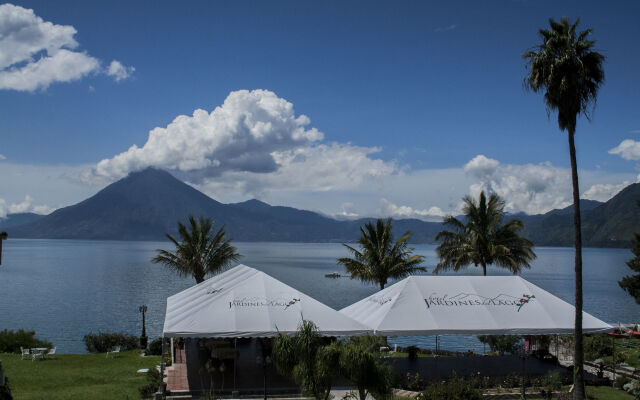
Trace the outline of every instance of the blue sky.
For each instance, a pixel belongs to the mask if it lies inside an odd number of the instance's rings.
[[[171,169],[182,178],[220,201],[238,201],[256,196],[271,203],[307,208],[333,215],[385,215],[433,218],[455,210],[462,196],[488,187],[504,197],[511,211],[542,212],[569,202],[567,135],[559,132],[553,115],[548,119],[541,96],[524,91],[522,82],[527,70],[520,54],[538,42],[537,29],[547,26],[548,17],[581,17],[583,27],[593,27],[598,49],[606,55],[605,80],[592,121],[579,120],[577,138],[579,167],[584,171],[581,191],[586,197],[605,200],[626,184],[637,181],[640,148],[640,49],[635,44],[640,36],[640,4],[633,2],[526,1],[462,2],[259,2],[104,2],[27,1],[11,3],[56,26],[73,26],[76,45],[59,47],[86,55],[79,73],[35,87],[0,79],[0,152],[6,173],[0,180],[0,213],[37,209],[41,212],[80,201],[126,173],[149,165]],[[247,141],[216,128],[208,134],[225,136],[233,144],[188,162],[154,149],[96,166],[100,160],[112,160],[135,144],[142,149],[154,127],[166,128],[179,115],[192,116],[196,108],[211,112],[230,98],[237,112],[244,115],[265,97],[287,102],[294,109],[291,121],[303,114],[311,121],[296,127],[322,134],[282,141],[293,125],[287,123],[261,140]],[[208,125],[191,126],[188,120],[163,136],[168,142],[155,145],[170,147],[172,138],[194,128],[180,143],[188,153]],[[0,75],[56,53],[44,47],[1,69]],[[259,163],[225,158],[229,151],[238,151]],[[0,31],[13,29],[0,11]],[[292,167],[292,151],[305,161]],[[314,170],[299,176],[299,170]],[[110,71],[112,61],[119,63]]]

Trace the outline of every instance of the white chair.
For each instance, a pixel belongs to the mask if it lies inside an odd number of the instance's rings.
[[[121,346],[115,346],[112,350],[108,351],[107,350],[106,357],[108,357],[110,353],[111,354],[113,359],[114,357],[115,359],[116,354],[120,352]]]
[[[29,349],[25,349],[22,347],[20,347],[21,351],[21,359],[24,360],[26,356],[26,359],[29,359],[30,353]]]
[[[46,354],[46,358],[49,359],[55,359],[56,347],[53,348],[48,350],[48,352]]]
[[[37,359],[45,360],[44,359],[44,352],[43,350],[33,349],[31,350],[32,360],[33,361],[35,361]]]

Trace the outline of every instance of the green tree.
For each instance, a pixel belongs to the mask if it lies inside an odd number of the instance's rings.
[[[165,235],[175,246],[175,253],[158,248],[156,257],[152,258],[153,263],[163,264],[173,269],[182,276],[193,276],[198,284],[203,282],[207,274],[215,274],[239,259],[240,255],[235,247],[231,245],[232,238],[227,238],[223,225],[212,237],[213,223],[211,219],[200,217],[196,220],[193,216],[189,216],[189,228],[182,223],[178,221],[178,231],[181,241],[179,242],[169,234]]]
[[[528,61],[529,72],[525,80],[525,87],[535,92],[544,92],[544,101],[548,112],[557,111],[557,119],[560,130],[568,132],[573,193],[575,256],[575,328],[574,371],[575,399],[585,399],[583,368],[582,312],[583,307],[582,284],[582,246],[578,172],[574,139],[578,115],[583,115],[590,120],[590,108],[595,107],[598,91],[604,80],[603,64],[605,59],[603,55],[594,50],[595,41],[587,39],[593,30],[589,29],[577,33],[579,19],[572,25],[568,19],[563,17],[560,22],[549,19],[550,29],[540,29],[539,33],[542,43],[524,53],[522,57]]]
[[[514,274],[520,273],[523,267],[530,268],[529,262],[536,258],[533,248],[533,243],[517,234],[523,229],[523,223],[518,220],[511,220],[502,224],[504,203],[496,194],[491,194],[487,202],[486,195],[482,191],[477,202],[469,196],[464,197],[463,211],[465,218],[466,224],[451,215],[444,218],[443,225],[452,229],[439,232],[435,239],[441,242],[436,249],[440,261],[435,268],[433,273],[451,269],[456,272],[470,265],[481,266],[485,277],[487,265],[494,265],[507,269]]]
[[[317,326],[312,322],[304,320],[295,335],[291,337],[281,334],[274,340],[272,351],[273,362],[278,372],[286,376],[291,376],[300,386],[304,394],[313,396],[316,400],[328,400],[333,381],[339,374],[340,344],[336,342],[330,344],[327,338],[320,336]]]
[[[360,400],[365,400],[369,392],[377,399],[384,398],[390,394],[393,377],[393,373],[390,366],[382,363],[377,353],[377,349],[372,349],[371,344],[376,343],[364,337],[352,337],[344,344],[340,357],[340,367],[342,375],[355,385],[358,389],[359,396]]]
[[[635,256],[626,263],[632,271],[636,272],[636,274],[626,276],[618,282],[621,288],[622,288],[635,299],[636,303],[640,304],[640,234],[634,232],[634,237],[632,240],[633,247],[631,251]],[[637,205],[640,206],[640,200]]]
[[[386,223],[379,218],[375,225],[370,222],[365,224],[364,228],[360,228],[362,235],[358,241],[359,249],[343,244],[355,258],[339,258],[337,263],[344,266],[347,272],[351,274],[351,279],[355,278],[368,283],[377,283],[383,290],[389,279],[400,279],[420,271],[427,271],[424,267],[418,266],[424,261],[424,257],[420,255],[412,255],[414,248],[409,248],[407,243],[411,235],[409,230],[394,243],[391,228],[391,219],[387,219]]]

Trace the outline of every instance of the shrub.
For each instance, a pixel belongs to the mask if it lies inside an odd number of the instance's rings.
[[[408,348],[407,346],[408,359],[411,360],[415,360],[417,359],[418,351],[419,349],[415,346],[409,346]]]
[[[454,372],[454,374],[451,379],[445,382],[440,382],[427,387],[420,395],[419,400],[482,400],[482,394],[480,390],[475,389],[466,381],[457,377]]]
[[[152,397],[154,393],[158,390],[162,381],[162,377],[159,371],[155,368],[150,368],[146,375],[146,383],[138,389],[142,398],[145,399]]]
[[[87,351],[91,353],[102,352],[106,352],[112,349],[116,346],[121,346],[121,350],[129,350],[138,348],[138,337],[121,333],[108,333],[99,333],[95,334],[91,333],[84,336],[83,340]]]
[[[157,338],[150,343],[147,352],[146,350],[146,355],[151,355],[160,356],[162,352],[162,338]],[[165,346],[167,346],[170,340],[166,339],[165,340]]]
[[[53,343],[35,338],[35,331],[26,331],[22,329],[14,332],[7,329],[0,331],[0,353],[20,353],[20,347],[28,348],[39,347],[45,347],[49,348],[53,347]]]
[[[407,390],[414,391],[418,391],[422,390],[426,387],[426,383],[425,382],[417,372],[414,376],[409,372],[407,372],[406,379],[406,386]]]
[[[13,398],[11,392],[11,390],[9,384],[9,379],[5,377],[4,382],[4,386],[0,380],[0,400],[12,400]],[[2,365],[0,362],[0,375],[3,375],[3,370]]]
[[[521,336],[503,335],[481,335],[477,337],[480,342],[485,343],[489,345],[492,352],[498,352],[501,356],[505,353],[512,353],[516,350],[518,342],[521,340]]]
[[[584,347],[585,359],[589,360],[593,360],[613,355],[613,349],[612,342],[609,336],[605,334],[598,334],[586,337],[584,341]]]
[[[618,375],[615,382],[615,387],[619,389],[623,389],[624,385],[632,381],[631,380],[631,379],[626,376],[622,375]]]

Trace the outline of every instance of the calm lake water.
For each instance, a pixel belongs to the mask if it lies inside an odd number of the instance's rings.
[[[0,267],[0,329],[28,329],[37,331],[37,336],[53,342],[61,353],[81,353],[85,351],[82,337],[88,332],[117,331],[139,335],[141,331],[141,317],[137,307],[147,304],[147,333],[152,339],[161,335],[166,298],[194,284],[193,278],[182,278],[166,268],[150,262],[157,248],[170,248],[167,242],[139,242],[9,239],[3,243],[3,263]],[[328,279],[323,275],[335,271],[343,272],[336,264],[336,259],[348,254],[340,244],[261,243],[235,243],[243,257],[241,262],[264,272],[336,309],[349,305],[377,291],[377,287],[346,278]],[[633,255],[628,249],[584,249],[584,310],[609,323],[640,321],[640,306],[618,286],[617,281],[630,272],[625,263]],[[537,258],[530,269],[523,273],[523,278],[573,304],[573,248],[536,248]],[[443,337],[441,341],[441,348],[454,350],[483,349],[475,337]],[[424,255],[429,273],[437,262],[433,245],[415,245],[416,253]],[[396,338],[391,341],[401,345],[416,344],[426,348],[434,348],[434,337],[414,338]],[[464,274],[480,274],[479,269],[471,267]],[[490,275],[504,274],[501,270],[489,268]]]

